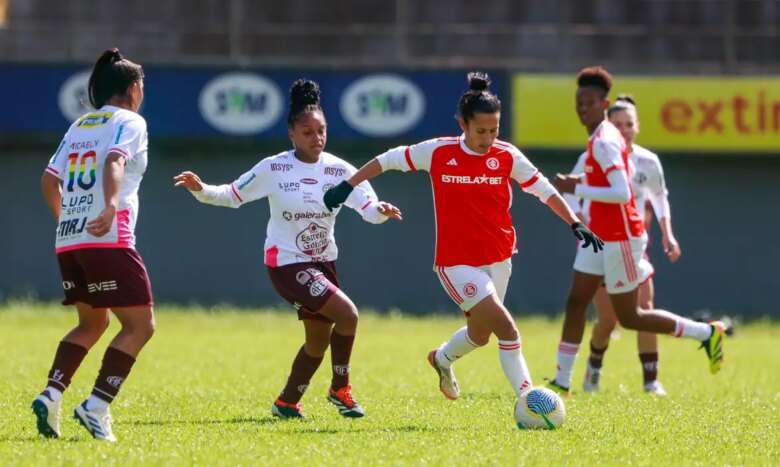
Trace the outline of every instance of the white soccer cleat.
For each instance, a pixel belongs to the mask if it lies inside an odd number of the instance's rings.
[[[436,359],[437,348],[428,353],[427,360],[437,373],[439,377],[439,386],[440,390],[445,397],[450,400],[454,400],[458,399],[460,392],[458,384],[451,366],[446,368],[439,365]]]
[[[49,438],[58,438],[61,436],[60,427],[60,414],[61,400],[55,401],[50,398],[48,392],[45,391],[36,397],[32,403],[31,408],[37,419],[37,429],[40,435]]]
[[[583,391],[587,393],[593,393],[599,391],[599,386],[600,376],[601,370],[594,368],[588,362],[586,370],[583,386]]]
[[[96,439],[111,442],[116,442],[117,440],[112,431],[110,411],[107,408],[105,412],[100,412],[87,410],[85,401],[74,409],[74,419],[78,420],[83,427],[87,429],[92,436]]]
[[[660,382],[656,380],[650,383],[644,385],[644,391],[650,394],[661,397],[667,396],[667,392]]]

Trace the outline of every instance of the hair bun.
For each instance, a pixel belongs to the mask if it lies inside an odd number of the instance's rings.
[[[320,101],[320,89],[318,84],[312,80],[304,79],[298,79],[291,85],[290,93],[291,105],[295,107],[304,107],[310,105],[319,105]]]
[[[628,102],[629,103],[633,105],[637,105],[633,97],[629,94],[621,94],[616,97],[616,101]]]
[[[469,89],[478,92],[485,91],[490,87],[491,81],[487,73],[481,72],[471,72],[466,76],[468,77]]]

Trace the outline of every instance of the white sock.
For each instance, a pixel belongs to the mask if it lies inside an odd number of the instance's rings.
[[[502,368],[518,398],[523,391],[532,386],[530,374],[525,360],[521,350],[521,342],[519,337],[517,340],[498,340],[499,352],[499,357]]]
[[[109,408],[109,403],[100,398],[90,394],[86,402],[86,406],[87,410],[91,411],[100,412],[105,412]]]
[[[707,340],[711,336],[712,330],[710,324],[690,320],[689,318],[677,318],[675,330],[673,334],[676,337],[686,337],[695,339],[701,341]]]
[[[479,346],[472,342],[467,333],[467,327],[464,326],[454,333],[450,340],[440,347],[436,353],[436,360],[438,365],[445,368],[449,368],[455,361],[477,348]]]
[[[58,389],[52,386],[48,386],[44,391],[48,393],[51,399],[55,402],[59,401],[62,397],[62,392]]]
[[[579,344],[565,342],[561,340],[557,354],[557,371],[555,379],[556,383],[567,388],[571,388],[572,373],[573,367],[579,348]]]

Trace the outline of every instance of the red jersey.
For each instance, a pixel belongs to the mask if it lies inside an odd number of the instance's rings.
[[[585,163],[585,185],[596,187],[609,187],[610,183],[607,176],[612,170],[620,170],[625,171],[627,180],[631,180],[632,172],[629,157],[630,151],[618,129],[608,121],[604,120],[589,138]],[[630,237],[640,237],[644,232],[644,225],[635,205],[635,199],[632,191],[629,203],[622,204],[601,202],[593,200],[589,204],[589,211],[590,229],[604,241],[619,241],[626,240]]]
[[[457,265],[482,266],[505,260],[515,252],[516,237],[510,213],[512,198],[511,179],[515,180],[523,190],[532,193],[544,201],[556,191],[530,161],[513,145],[497,140],[486,154],[477,153],[467,148],[462,137],[446,137],[426,141],[415,145],[396,148],[376,157],[384,170],[427,171],[430,175],[433,193],[436,227],[435,265],[448,267]]]

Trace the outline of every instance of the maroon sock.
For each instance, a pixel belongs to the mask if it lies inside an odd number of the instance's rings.
[[[58,346],[51,369],[48,375],[48,380],[47,385],[55,387],[61,391],[65,391],[70,384],[73,376],[87,354],[89,350],[81,346],[65,341],[61,341]]]
[[[349,384],[350,361],[355,335],[347,336],[341,335],[334,331],[331,335],[330,344],[331,349],[332,371],[333,371],[331,388],[337,390]]]
[[[285,403],[294,404],[299,402],[308,387],[310,381],[323,359],[323,357],[312,357],[305,352],[304,346],[302,346],[295,358],[286,384],[279,398]]]
[[[104,355],[101,367],[92,392],[92,395],[105,401],[111,403],[118,393],[121,386],[129,374],[133,365],[135,362],[135,358],[128,354],[112,347],[108,347]]]
[[[592,343],[590,343],[590,350],[589,363],[592,368],[597,369],[601,369],[604,355],[608,347],[604,347],[603,349],[598,349],[594,347]]]
[[[658,372],[658,352],[653,352],[651,353],[639,353],[639,358],[641,362],[643,370],[643,376],[644,384],[648,384],[656,380]]]

